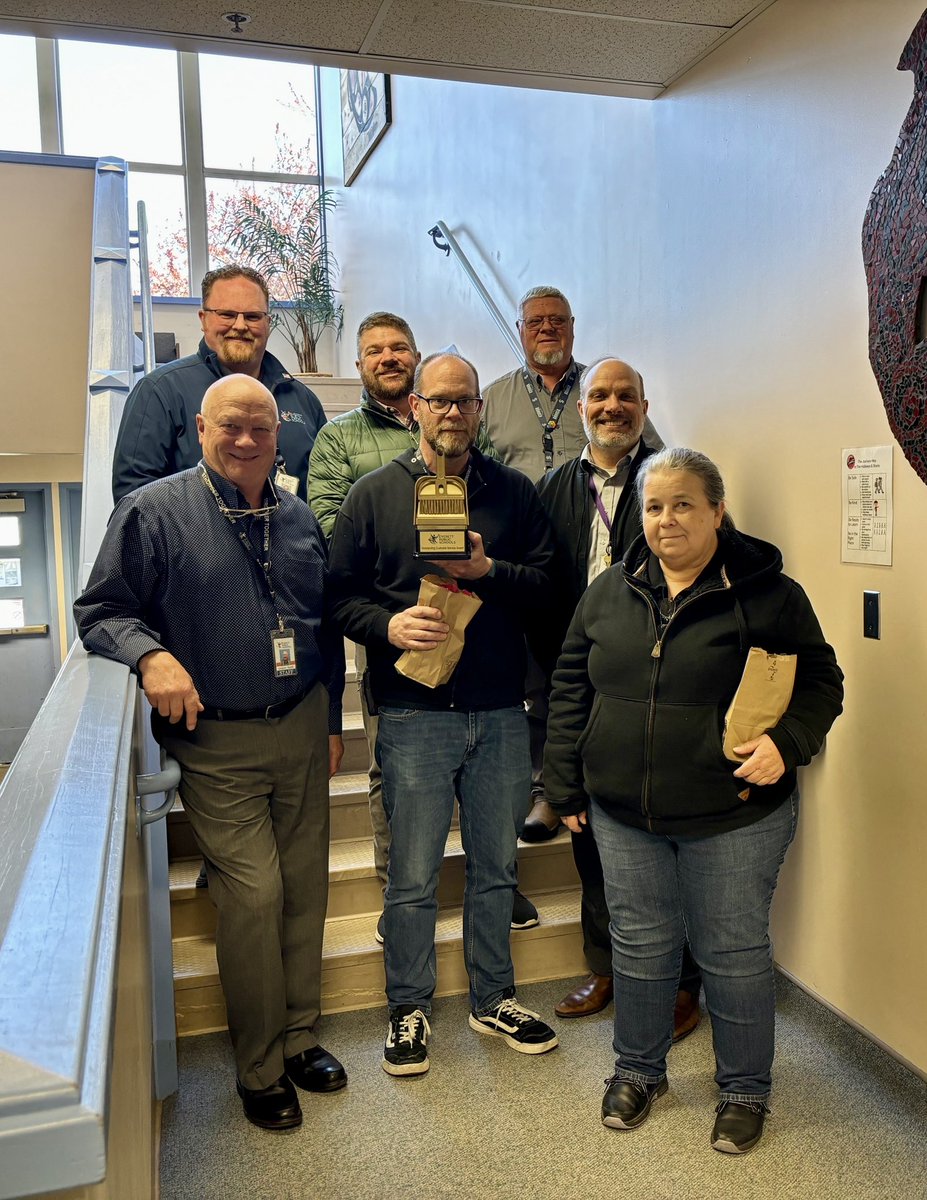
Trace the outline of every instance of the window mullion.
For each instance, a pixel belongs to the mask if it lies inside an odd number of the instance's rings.
[[[179,66],[183,146],[191,295],[199,295],[200,283],[208,268],[207,208],[204,165],[198,56],[191,52],[178,52]]]
[[[36,37],[35,44],[41,143],[41,149],[43,154],[63,154],[63,142],[60,95],[60,80],[58,66],[58,45],[57,40]]]

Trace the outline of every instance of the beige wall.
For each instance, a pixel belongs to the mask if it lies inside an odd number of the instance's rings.
[[[894,565],[887,568],[840,564],[840,448],[892,441],[867,356],[867,300],[860,246],[861,223],[873,184],[888,162],[912,93],[912,78],[894,67],[924,5],[919,0],[779,0],[654,104],[393,78],[394,124],[345,197],[333,226],[351,328],[371,307],[392,307],[410,318],[424,352],[454,340],[489,379],[513,363],[455,264],[434,251],[425,232],[439,217],[447,221],[504,308],[533,283],[556,282],[573,298],[579,358],[613,350],[632,360],[646,375],[654,419],[668,441],[695,445],[717,458],[727,477],[731,506],[741,526],[782,546],[787,570],[805,584],[847,675],[846,709],[819,760],[804,773],[802,829],[784,872],[774,919],[777,958],[786,970],[921,1071],[927,1071],[927,1027],[921,1018],[927,976],[917,917],[927,909],[927,741],[921,733],[927,634],[919,612],[927,491],[896,448]],[[862,640],[861,593],[866,587],[883,592],[883,640]],[[337,124],[326,125],[326,162],[337,166]]]
[[[0,360],[4,365],[0,396],[0,453],[83,454],[87,387],[93,193],[95,172],[87,169],[0,163],[0,227],[9,234],[4,239],[4,278],[15,283],[16,315],[0,323]]]

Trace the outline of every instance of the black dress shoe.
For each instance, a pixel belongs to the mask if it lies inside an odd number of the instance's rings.
[[[286,1073],[290,1080],[298,1086],[310,1092],[331,1092],[342,1089],[347,1083],[346,1071],[338,1060],[320,1046],[316,1046],[284,1060]]]
[[[284,1074],[273,1084],[263,1089],[249,1089],[237,1080],[237,1091],[242,1100],[244,1113],[248,1120],[255,1125],[266,1130],[283,1130],[299,1126],[302,1122],[302,1115],[297,1095],[289,1080]]]
[[[765,1118],[769,1111],[765,1102],[759,1101],[746,1103],[729,1100],[723,1100],[716,1108],[717,1115],[711,1138],[711,1147],[723,1153],[736,1154],[743,1154],[754,1148],[761,1139]]]
[[[667,1092],[668,1088],[666,1078],[649,1084],[633,1080],[620,1079],[616,1076],[606,1081],[607,1087],[602,1104],[602,1121],[607,1127],[628,1130],[637,1128],[647,1119],[653,1100]]]

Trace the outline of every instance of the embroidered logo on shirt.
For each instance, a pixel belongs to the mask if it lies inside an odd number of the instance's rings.
[[[305,418],[302,413],[284,410],[281,410],[279,414],[281,420],[283,421],[300,423],[305,424]]]

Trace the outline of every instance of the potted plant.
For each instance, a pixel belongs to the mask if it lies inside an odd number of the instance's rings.
[[[240,261],[246,261],[266,277],[271,293],[271,309],[274,327],[279,329],[296,354],[300,374],[318,374],[317,346],[321,335],[330,327],[339,338],[343,325],[343,310],[332,281],[339,267],[328,247],[324,218],[338,206],[335,192],[304,185],[293,190],[291,203],[283,210],[279,204],[261,204],[254,195],[244,195],[239,199],[230,241]]]

